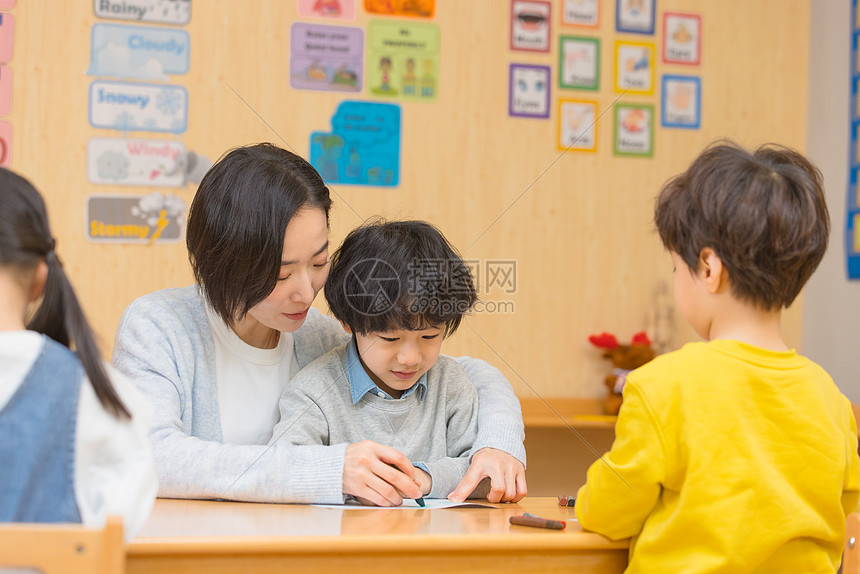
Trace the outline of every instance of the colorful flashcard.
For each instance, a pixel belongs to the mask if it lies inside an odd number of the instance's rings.
[[[517,117],[548,118],[550,113],[550,91],[551,71],[550,67],[524,64],[510,64],[509,83],[509,115]]]
[[[849,280],[860,279],[860,187],[858,187],[858,172],[860,168],[854,159],[849,168],[849,178],[847,192],[845,245],[846,261],[846,273]],[[852,144],[856,146],[858,140],[854,139]]]
[[[335,183],[376,186],[397,186],[399,182],[401,123],[401,111],[399,105],[356,101],[342,101],[331,120],[331,132],[313,132],[310,139],[310,161],[327,183]]]
[[[0,10],[10,10],[14,8],[16,3],[16,0],[0,0]]]
[[[140,84],[119,82],[93,81],[91,85],[89,95],[89,121],[93,127],[119,130],[124,132],[140,130],[152,132],[183,133],[187,128],[188,97],[185,87],[176,85]]]
[[[12,103],[12,95],[13,73],[12,68],[7,65],[0,65],[0,116],[7,116],[11,113]]]
[[[564,88],[591,90],[599,90],[600,54],[600,40],[596,38],[591,38],[568,36],[561,36],[559,52],[559,87]]]
[[[616,69],[615,88],[617,92],[626,92],[634,94],[652,94],[654,87],[654,59],[655,47],[653,43],[616,42],[615,46],[616,58]]]
[[[656,0],[616,0],[616,30],[620,32],[625,32],[647,34],[653,34],[655,30],[655,16]]]
[[[112,24],[94,24],[91,33],[91,59],[88,75],[122,77],[146,80],[167,80],[167,74],[184,74],[188,72],[190,59],[190,37],[186,30]]]
[[[599,23],[599,0],[564,0],[562,12],[562,24],[569,25],[593,27],[597,27]]]
[[[185,185],[185,165],[186,157],[184,145],[180,141],[113,138],[94,138],[89,140],[87,149],[88,178],[91,183],[100,184],[180,187]]]
[[[662,112],[661,123],[663,127],[694,129],[699,129],[701,124],[701,82],[700,77],[672,75],[664,75],[662,79]]]
[[[15,27],[15,19],[13,15],[9,13],[0,13],[0,63],[7,63],[12,60],[14,43]]]
[[[373,14],[379,14],[406,17],[431,18],[434,16],[435,8],[435,0],[364,0],[364,7],[367,12]]]
[[[615,110],[614,151],[615,155],[634,156],[645,156],[650,157],[653,153],[653,136],[654,132],[653,117],[653,106],[642,104],[617,104]]]
[[[413,21],[377,20],[368,22],[367,61],[367,82],[371,92],[375,95],[392,98],[430,101],[436,99],[438,92],[439,65],[440,59],[440,34],[438,25]]]
[[[559,99],[559,137],[558,148],[565,151],[571,150],[576,151],[597,151],[597,101],[566,100]]]
[[[534,0],[511,0],[511,21],[510,46],[512,50],[517,50],[543,52],[548,52],[550,48],[551,14],[551,6],[550,2]]]
[[[152,23],[159,23],[177,25],[185,25],[189,23],[191,15],[191,0],[93,0],[95,15],[100,18],[125,20]]]
[[[331,91],[352,92],[361,91],[364,65],[364,34],[361,28],[327,26],[297,22],[291,26],[290,75],[290,85],[296,89],[311,89]]]
[[[355,3],[356,0],[297,0],[298,4],[298,13],[300,17],[307,18],[323,18],[349,20],[354,19],[356,10]]]
[[[171,243],[180,241],[185,223],[187,208],[185,201],[177,195],[154,192],[147,195],[121,195],[99,194],[90,195],[87,200],[85,217],[87,238],[91,241],[102,243],[129,243],[138,244]]]
[[[672,13],[668,12],[664,14],[663,62],[690,65],[699,65],[701,52],[701,19],[700,15]]]
[[[12,124],[6,120],[0,120],[0,166],[4,167],[8,167],[11,165],[12,137]]]

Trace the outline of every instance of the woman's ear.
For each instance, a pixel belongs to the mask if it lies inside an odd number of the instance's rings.
[[[713,249],[709,247],[704,247],[700,253],[697,274],[705,284],[709,292],[716,293],[725,285],[727,277],[725,269],[720,258]]]
[[[38,263],[34,273],[28,302],[31,303],[37,301],[42,296],[46,282],[48,273],[48,267],[46,261],[41,259]]]

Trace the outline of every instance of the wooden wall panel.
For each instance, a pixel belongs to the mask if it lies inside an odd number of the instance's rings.
[[[702,147],[718,137],[731,137],[748,146],[774,140],[801,149],[805,143],[809,0],[659,0],[656,36],[648,37],[614,32],[614,2],[602,0],[599,30],[560,27],[560,0],[553,1],[553,43],[549,55],[509,51],[509,0],[438,0],[435,21],[442,29],[439,95],[435,102],[402,102],[401,184],[394,189],[336,185],[331,238],[336,245],[348,230],[370,215],[425,218],[439,225],[469,260],[516,260],[517,290],[509,295],[497,289],[483,295],[487,303],[513,302],[513,313],[478,313],[445,346],[446,353],[479,356],[500,367],[522,397],[602,397],[606,364],[586,341],[588,334],[608,330],[624,338],[643,328],[657,283],[671,280],[671,264],[651,227],[652,202],[662,182],[685,167]],[[87,242],[82,224],[85,201],[91,193],[147,193],[156,189],[90,185],[86,173],[86,144],[91,137],[118,137],[119,133],[91,128],[87,119],[89,36],[96,19],[91,0],[18,0],[14,59],[13,168],[30,178],[47,197],[61,255],[109,354],[119,314],[133,298],[162,287],[187,285],[191,280],[184,244],[106,245]],[[311,131],[327,130],[337,104],[344,99],[374,100],[366,86],[360,95],[291,90],[288,77],[290,24],[298,19],[295,3],[282,0],[193,0],[191,21],[186,27],[192,42],[190,73],[171,77],[171,83],[185,85],[189,93],[189,131],[179,136],[165,136],[214,159],[233,146],[269,140],[307,157]],[[703,88],[703,117],[701,130],[657,129],[653,159],[612,156],[613,42],[618,39],[661,42],[664,10],[700,14],[703,22],[703,56],[699,67],[656,65],[659,73],[700,74]],[[601,37],[601,88],[598,93],[564,90],[563,97],[599,100],[598,152],[562,154],[557,148],[557,37],[562,33]],[[508,64],[513,62],[549,65],[553,67],[552,112],[549,120],[510,118],[507,113]],[[800,312],[794,308],[786,315],[785,328],[790,345],[800,344]],[[675,345],[696,337],[678,316]],[[652,103],[659,115],[659,95],[622,97],[622,101]],[[342,24],[366,27],[369,17],[359,8],[356,21]],[[176,192],[190,204],[195,189],[191,186]],[[131,137],[160,137],[135,131]]]

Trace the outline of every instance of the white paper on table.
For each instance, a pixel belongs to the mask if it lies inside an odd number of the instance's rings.
[[[370,506],[366,506],[357,502],[351,501],[344,504],[335,504],[331,505],[315,504],[311,506],[323,508],[338,509],[367,509],[386,510],[410,508],[411,509],[423,509],[428,510],[433,509],[458,508],[497,508],[493,505],[470,502],[455,503],[445,499],[425,499],[425,507],[420,507],[418,503],[411,499],[404,499],[401,506],[388,507]]]

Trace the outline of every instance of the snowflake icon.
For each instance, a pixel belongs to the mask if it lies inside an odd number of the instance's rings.
[[[161,89],[156,96],[156,106],[159,111],[168,116],[176,116],[183,108],[184,100],[180,91],[173,89]]]
[[[132,131],[137,127],[135,119],[131,113],[127,111],[125,111],[118,114],[115,118],[113,124],[112,128],[122,131]]]

